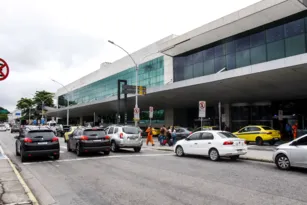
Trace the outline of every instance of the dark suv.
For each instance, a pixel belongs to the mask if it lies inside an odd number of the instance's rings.
[[[93,152],[104,152],[105,155],[109,155],[111,147],[110,138],[109,136],[106,136],[105,131],[101,128],[91,128],[81,127],[83,128],[79,128],[75,129],[73,133],[69,135],[69,137],[67,143],[67,149],[70,153],[70,151],[75,151],[78,156],[80,156],[84,153]]]
[[[54,134],[53,130],[50,129],[46,127],[30,126],[24,126],[20,131],[20,135],[15,137],[16,141],[15,145],[16,149],[16,156],[21,156],[21,160],[23,163],[26,159],[37,156],[52,156],[55,160],[59,159],[60,155],[60,147],[58,139]]]

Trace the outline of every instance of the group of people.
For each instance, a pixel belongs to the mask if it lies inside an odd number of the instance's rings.
[[[171,126],[167,128],[166,127],[164,124],[160,129],[160,134],[158,137],[160,145],[164,145],[169,144],[167,145],[171,146],[176,143],[176,131],[174,127],[175,126]],[[153,139],[153,128],[150,126],[149,126],[146,131],[147,135],[146,145],[148,145],[149,141],[152,145],[153,146],[155,146]]]

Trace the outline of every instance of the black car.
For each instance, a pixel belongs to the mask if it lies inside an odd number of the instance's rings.
[[[20,130],[20,126],[15,124],[16,125],[12,125],[11,129],[11,133],[19,132]]]
[[[109,155],[111,147],[110,138],[110,137],[106,135],[104,130],[101,128],[91,128],[81,127],[83,128],[78,128],[74,130],[74,131],[70,136],[69,134],[69,138],[67,142],[67,149],[69,152],[74,151],[76,152],[77,156],[81,156],[83,153],[96,152],[104,152],[105,155]]]
[[[15,137],[16,141],[15,145],[16,149],[16,156],[21,156],[21,161],[23,162],[27,159],[37,156],[52,156],[55,160],[59,159],[60,155],[60,146],[58,138],[55,136],[53,131],[47,127],[25,126],[20,131],[20,135]]]

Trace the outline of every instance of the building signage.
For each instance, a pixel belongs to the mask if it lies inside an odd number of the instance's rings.
[[[152,119],[153,117],[153,113],[154,109],[151,105],[149,108],[149,118]]]
[[[139,121],[140,119],[140,109],[138,108],[134,108],[134,119],[135,121]]]
[[[199,101],[199,117],[201,118],[205,118],[206,116],[206,101]]]

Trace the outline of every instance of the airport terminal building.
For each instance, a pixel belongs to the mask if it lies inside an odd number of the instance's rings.
[[[163,125],[199,126],[198,109],[198,101],[203,100],[207,102],[207,113],[205,121],[206,125],[218,125],[218,102],[222,103],[222,122],[233,131],[250,124],[264,124],[279,129],[284,123],[298,121],[300,129],[305,128],[307,115],[307,6],[307,1],[301,0],[264,0],[179,36],[171,35],[132,54],[132,56],[140,65],[138,80],[139,85],[147,87],[147,94],[139,97],[139,105],[141,112],[141,124],[147,125],[149,105],[154,107],[154,116],[152,122],[155,126]],[[67,109],[67,100],[69,100],[70,119],[71,123],[79,123],[97,121],[112,123],[116,122],[117,104],[117,79],[126,80],[129,85],[135,85],[135,66],[128,56],[111,63],[102,63],[100,69],[76,81],[57,91],[59,109],[47,112],[49,116],[65,118]],[[135,95],[128,95],[127,105],[128,113],[128,121],[133,121],[133,109],[135,102]],[[124,103],[120,105],[121,119],[124,119]]]

